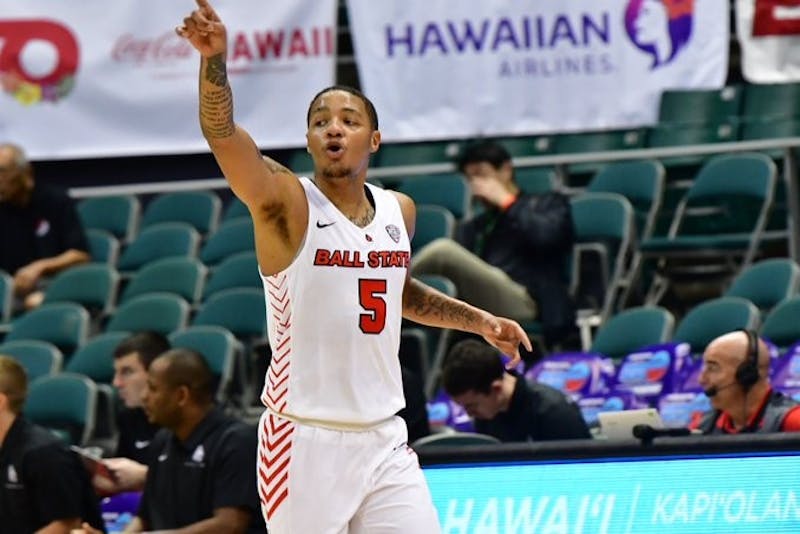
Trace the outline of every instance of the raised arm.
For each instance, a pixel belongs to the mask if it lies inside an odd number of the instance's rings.
[[[512,320],[492,315],[488,312],[442,293],[409,276],[406,280],[403,293],[403,317],[425,325],[471,332],[480,335],[503,353],[513,358],[508,366],[514,366],[520,359],[519,348],[520,343],[532,352],[532,348],[529,338],[519,324]],[[396,193],[400,203],[409,237],[414,236],[416,211],[413,201],[405,195]]]
[[[259,262],[263,270],[268,273],[282,269],[291,261],[304,235],[308,216],[304,192],[296,176],[289,170],[273,160],[263,157],[251,136],[234,122],[232,90],[228,80],[226,64],[227,50],[227,30],[207,0],[196,0],[198,8],[190,14],[176,30],[178,34],[188,40],[201,55],[199,87],[199,117],[201,129],[219,165],[235,194],[248,206],[254,221]]]

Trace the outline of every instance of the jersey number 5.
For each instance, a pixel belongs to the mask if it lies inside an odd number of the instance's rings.
[[[359,279],[359,301],[362,308],[368,312],[360,314],[359,326],[362,332],[366,334],[378,334],[382,332],[385,326],[386,316],[386,300],[380,295],[385,295],[387,291],[387,281],[380,279]]]

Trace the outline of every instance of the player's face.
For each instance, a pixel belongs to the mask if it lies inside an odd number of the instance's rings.
[[[307,134],[307,146],[315,165],[315,175],[324,178],[341,178],[357,176],[366,172],[370,154],[376,151],[380,142],[380,132],[373,130],[366,108],[362,99],[345,91],[333,90],[320,95],[312,105]]]
[[[147,386],[147,373],[136,351],[116,359],[113,364],[114,368],[113,386],[117,389],[120,397],[128,408],[136,408],[142,406]]]

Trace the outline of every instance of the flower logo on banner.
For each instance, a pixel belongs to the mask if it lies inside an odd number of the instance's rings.
[[[79,63],[79,48],[77,39],[72,31],[63,24],[50,20],[0,20],[0,87],[23,105],[32,105],[42,102],[56,102],[65,97],[74,87],[75,76]]]
[[[687,44],[691,36],[692,31],[694,7],[694,0],[629,0],[625,13],[625,26],[628,36],[636,47],[653,57],[653,61],[650,68],[655,69],[670,63]]]

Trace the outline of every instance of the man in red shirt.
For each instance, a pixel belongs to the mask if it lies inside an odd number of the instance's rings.
[[[771,432],[800,431],[800,404],[772,389],[769,380],[770,356],[766,345],[754,332],[739,330],[722,335],[711,342],[704,353],[699,382],[710,399],[713,410],[692,422],[691,427],[699,429],[705,434],[735,434],[745,432],[767,433]]]

